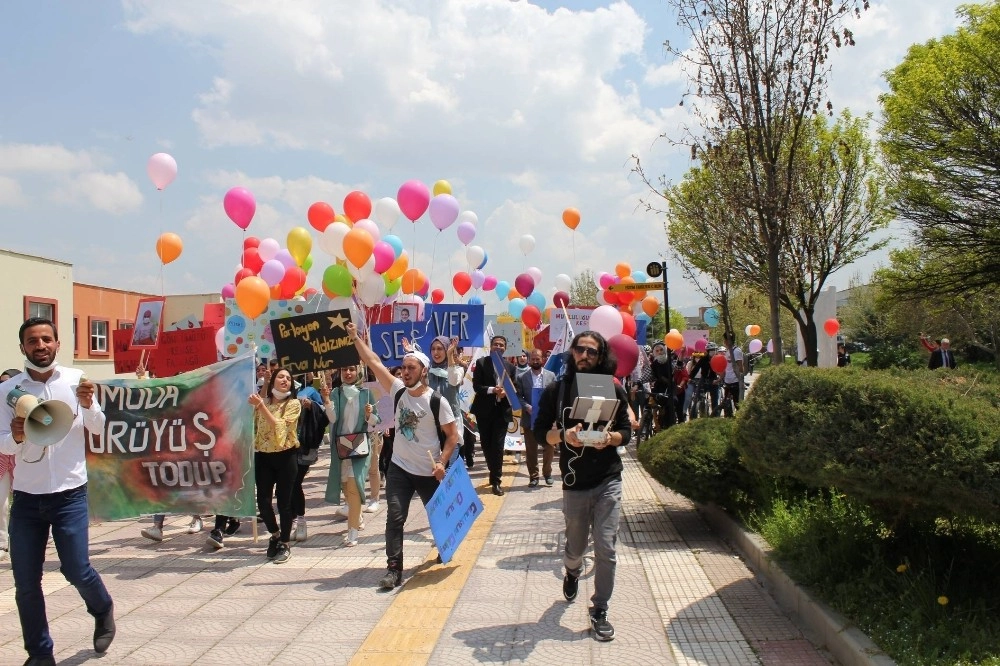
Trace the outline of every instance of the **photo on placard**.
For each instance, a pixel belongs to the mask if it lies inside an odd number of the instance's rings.
[[[393,321],[400,323],[416,322],[418,313],[416,304],[395,303],[393,307]]]
[[[155,349],[159,346],[160,336],[163,326],[163,310],[165,302],[165,297],[153,297],[139,300],[132,335],[130,347],[142,349]]]

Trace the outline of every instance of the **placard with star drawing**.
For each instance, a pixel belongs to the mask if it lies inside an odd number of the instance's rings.
[[[346,325],[351,322],[351,312],[344,309],[276,319],[270,322],[271,335],[279,365],[290,370],[293,375],[345,367],[358,364],[360,357],[348,334]]]

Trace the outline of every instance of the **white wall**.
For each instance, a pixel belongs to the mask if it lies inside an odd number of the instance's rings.
[[[837,317],[837,288],[832,286],[824,290],[818,298],[814,313],[814,318],[817,328],[818,367],[836,367],[837,363],[836,336],[829,336],[824,329],[824,323],[829,319]],[[806,349],[801,333],[796,325],[799,363],[806,358]]]
[[[24,359],[19,349],[18,328],[24,320],[24,296],[57,300],[57,322],[61,344],[57,360],[62,365],[73,366],[73,291],[72,264],[0,249],[0,273],[3,277],[4,287],[0,291],[0,320],[3,324],[0,334],[0,370],[10,368],[22,368]]]

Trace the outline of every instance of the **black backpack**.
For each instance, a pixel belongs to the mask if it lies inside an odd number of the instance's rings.
[[[431,395],[430,402],[431,409],[435,425],[437,431],[441,450],[443,450],[447,439],[446,435],[442,429],[439,418],[439,413],[442,396],[438,391],[433,390]],[[394,416],[398,411],[398,404],[406,388],[404,387],[396,392],[394,396]]]

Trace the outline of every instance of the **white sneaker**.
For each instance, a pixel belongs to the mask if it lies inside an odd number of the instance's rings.
[[[380,504],[378,500],[374,500],[368,503],[367,503],[364,509],[364,513],[375,513],[380,509]]]
[[[160,542],[163,538],[163,530],[155,525],[141,530],[141,536],[142,536],[153,541]]]
[[[306,519],[303,517],[299,517],[296,522],[294,528],[294,540],[298,542],[304,542],[308,539]]]
[[[515,456],[515,461],[518,465],[519,464],[522,462],[522,457],[520,453],[516,453]]]
[[[197,516],[192,518],[191,522],[187,530],[187,534],[195,534],[200,532],[203,528],[203,524],[201,516]]]
[[[350,528],[344,538],[343,546],[352,547],[358,545],[358,529]]]
[[[339,506],[336,511],[336,515],[347,518],[349,514],[349,509],[348,505],[344,504]]]

